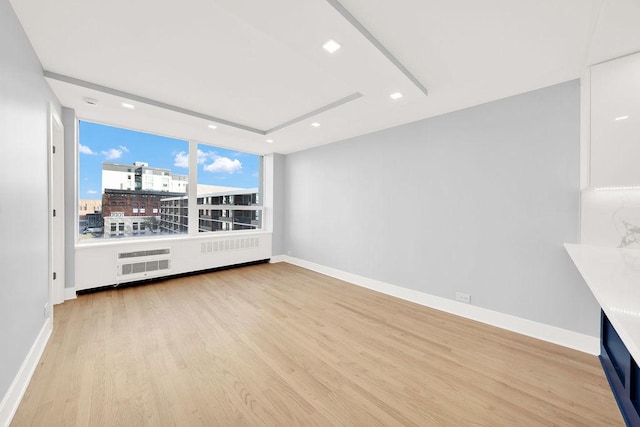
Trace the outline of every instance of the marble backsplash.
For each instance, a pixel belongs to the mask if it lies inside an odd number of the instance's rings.
[[[581,243],[594,245],[634,249],[640,249],[640,190],[583,190],[582,194],[581,213]]]

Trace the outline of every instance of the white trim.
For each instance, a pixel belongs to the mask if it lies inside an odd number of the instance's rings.
[[[285,255],[278,255],[274,256],[271,256],[270,261],[270,263],[273,263],[288,262],[292,264],[295,264],[289,260],[294,259]]]
[[[11,422],[15,414],[43,353],[52,332],[52,324],[50,318],[47,318],[38,336],[32,346],[17,374],[7,392],[0,403],[0,426],[8,426]]]
[[[271,262],[286,262],[363,287],[428,307],[494,326],[524,335],[580,351],[594,355],[600,355],[600,343],[599,338],[541,323],[448,299],[368,278],[286,255],[280,255],[271,258]]]
[[[53,241],[57,239],[55,231],[60,231],[61,237],[60,241],[61,247],[65,249],[64,232],[64,149],[64,126],[51,100],[49,106],[49,114],[47,136],[48,212],[48,235],[49,255],[48,265],[49,287],[49,307],[64,302],[64,290],[65,270],[64,253],[58,254]],[[60,175],[62,179],[61,188],[54,187],[55,177]],[[58,128],[61,133],[61,140],[54,140],[56,133],[54,127]],[[58,220],[53,219],[52,211],[55,207]],[[53,280],[53,271],[57,271],[57,280]],[[57,157],[53,151],[54,147],[57,147]],[[57,253],[55,260],[54,266],[54,253]]]
[[[69,288],[64,287],[64,301],[76,299],[77,297],[76,291],[75,287]]]
[[[198,142],[189,139],[188,167],[188,171],[187,206],[188,209],[187,214],[188,218],[187,227],[187,233],[189,237],[196,236],[200,234],[198,225],[200,221],[199,214],[199,210],[197,206],[198,189],[198,160],[197,156],[198,150]]]

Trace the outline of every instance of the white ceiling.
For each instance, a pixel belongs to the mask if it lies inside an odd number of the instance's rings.
[[[640,50],[640,0],[377,0],[340,0],[341,4],[430,91],[427,96],[326,0],[184,0],[177,2],[150,0],[125,1],[69,0],[10,0],[46,71],[90,83],[93,89],[52,78],[47,79],[63,105],[75,109],[80,118],[261,154],[273,152],[288,153],[506,97],[580,77],[588,65]],[[218,123],[215,131],[206,127],[212,121],[173,111],[177,108],[259,129],[257,133]],[[363,96],[267,134],[263,133],[356,93]],[[343,46],[333,56],[320,47],[331,37]],[[122,109],[121,104],[128,97],[131,93],[135,110]],[[405,96],[393,102],[388,94],[400,90]],[[88,96],[100,102],[93,107],[82,100]],[[172,110],[158,107],[158,102],[177,107]],[[309,126],[313,121],[322,124],[317,128]]]

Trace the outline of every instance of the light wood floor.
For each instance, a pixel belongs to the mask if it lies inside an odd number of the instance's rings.
[[[165,281],[159,283],[86,295],[55,307],[55,330],[12,425],[60,426],[263,425],[345,425],[361,426],[392,425],[510,426],[564,425],[609,426],[624,425],[597,358],[389,297],[287,264],[253,266]]]

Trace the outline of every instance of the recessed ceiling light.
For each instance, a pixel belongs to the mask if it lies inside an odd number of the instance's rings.
[[[130,109],[134,109],[135,107],[134,105],[129,103],[123,102],[121,103],[122,107]]]
[[[275,141],[272,139],[267,139],[266,142],[268,143],[272,143]]]
[[[320,126],[320,123],[316,122],[315,122],[311,124],[311,126],[316,127],[316,128]]]
[[[402,93],[398,92],[395,92],[390,95],[390,97],[391,99],[396,100],[403,97]]]
[[[627,115],[623,116],[622,116],[615,118],[616,121],[628,119],[630,117]]]
[[[322,47],[330,53],[334,53],[342,46],[332,39],[328,40]]]
[[[208,128],[212,129],[216,129],[217,127],[216,125],[210,124],[209,123]]]
[[[92,105],[96,105],[98,104],[98,100],[88,97],[86,97],[82,100],[87,104]]]

